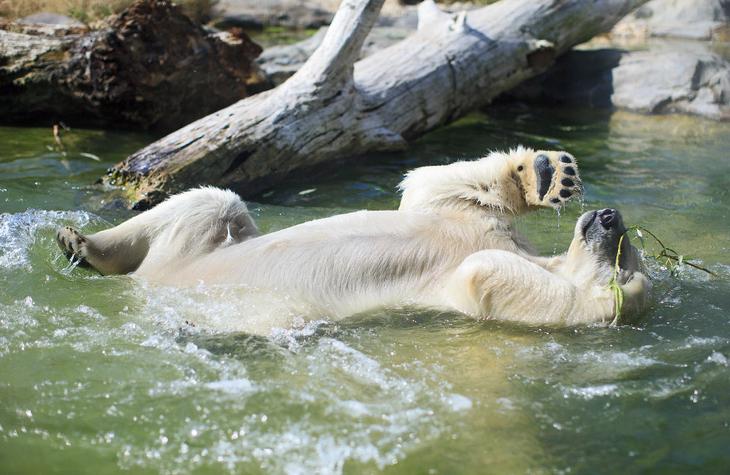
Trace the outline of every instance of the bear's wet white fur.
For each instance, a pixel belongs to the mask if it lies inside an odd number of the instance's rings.
[[[582,190],[574,158],[566,153],[519,148],[506,153],[495,152],[483,159],[415,169],[400,184],[404,196],[398,211],[361,211],[308,222],[266,235],[260,235],[241,198],[229,191],[206,187],[186,191],[113,228],[85,237],[69,227],[58,231],[58,242],[67,254],[76,254],[104,274],[129,273],[164,285],[187,286],[220,284],[245,286],[285,297],[290,311],[314,318],[339,318],[380,307],[402,305],[454,309],[476,317],[514,320],[532,323],[557,323],[608,322],[614,317],[613,299],[608,287],[612,266],[587,243],[579,226],[567,254],[549,258],[537,257],[527,242],[512,229],[511,216],[539,206],[557,207]],[[634,249],[629,246],[621,279],[625,295],[625,308],[638,312],[645,304],[649,283],[641,273]]]

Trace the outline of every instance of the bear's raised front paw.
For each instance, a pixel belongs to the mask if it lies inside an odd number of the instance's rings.
[[[58,229],[56,233],[56,241],[66,257],[73,262],[78,262],[78,265],[84,267],[90,267],[86,260],[87,252],[87,238],[74,229],[68,226],[65,226]]]
[[[556,208],[560,207],[573,197],[581,195],[583,191],[582,183],[578,173],[578,168],[575,158],[568,153],[560,151],[535,151],[532,156],[522,160],[518,170],[525,188],[526,200],[532,206],[546,206]]]

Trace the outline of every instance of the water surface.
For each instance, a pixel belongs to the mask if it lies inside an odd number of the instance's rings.
[[[208,331],[185,322],[245,318],[247,310],[230,291],[162,291],[124,277],[101,277],[82,269],[70,269],[52,239],[55,226],[68,223],[92,232],[131,216],[110,194],[90,185],[108,166],[153,139],[141,134],[75,130],[65,136],[66,155],[56,152],[48,129],[0,128],[0,469],[2,473],[392,473],[690,473],[722,473],[730,465],[730,287],[729,283],[730,126],[691,118],[512,109],[467,118],[423,138],[402,154],[370,155],[328,174],[305,177],[258,197],[250,206],[265,232],[307,220],[358,209],[389,209],[397,206],[395,187],[405,171],[416,166],[479,157],[488,151],[522,144],[540,148],[564,148],[578,157],[586,187],[585,208],[618,207],[628,223],[642,224],[719,275],[715,279],[686,268],[673,278],[657,264],[649,266],[655,282],[655,304],[640,321],[619,327],[533,328],[410,309],[385,310],[339,322],[303,322],[295,329],[277,329],[268,337]],[[518,225],[545,255],[565,250],[581,206],[574,202],[560,215],[547,209],[520,219]]]

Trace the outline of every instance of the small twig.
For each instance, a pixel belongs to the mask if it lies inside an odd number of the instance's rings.
[[[70,130],[66,125],[61,122],[53,124],[52,130],[54,141],[58,149],[64,157],[67,155],[66,148],[62,140],[62,136],[61,131],[62,129],[66,131]]]

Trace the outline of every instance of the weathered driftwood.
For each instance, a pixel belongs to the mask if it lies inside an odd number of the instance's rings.
[[[169,1],[146,0],[138,2],[111,20],[106,28],[90,32],[86,27],[37,25],[18,23],[0,25],[0,109],[5,122],[63,120],[71,124],[126,125],[172,130],[246,97],[248,87],[259,80],[253,61],[262,49],[242,34],[225,42],[196,25]]]
[[[330,160],[355,156],[375,150],[403,149],[407,141],[489,102],[496,95],[545,70],[559,54],[607,29],[645,0],[604,0],[596,3],[579,0],[505,0],[467,13],[431,21],[412,36],[353,65],[363,42],[376,19],[383,0],[344,0],[319,48],[293,77],[277,88],[246,99],[191,124],[142,149],[111,169],[104,181],[127,187],[131,201],[140,208],[155,203],[168,194],[203,182],[233,187],[246,196],[258,192],[294,171]]]

